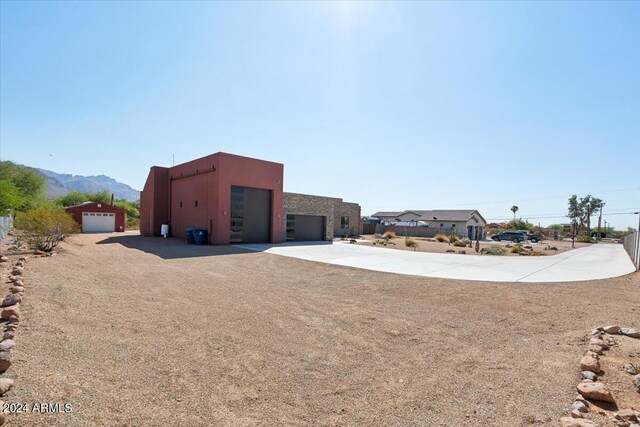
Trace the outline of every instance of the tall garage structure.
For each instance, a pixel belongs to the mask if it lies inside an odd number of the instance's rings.
[[[283,192],[283,164],[276,163],[224,153],[218,153],[169,168],[155,166],[151,168],[141,196],[140,217],[140,231],[143,236],[159,236],[162,224],[169,224],[172,236],[186,238],[185,229],[194,228],[207,230],[209,244],[257,243],[279,243],[285,241],[331,240],[335,236],[354,234],[359,228],[360,206],[354,203],[344,203],[342,199]]]

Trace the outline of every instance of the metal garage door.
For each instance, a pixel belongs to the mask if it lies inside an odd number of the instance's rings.
[[[271,191],[267,190],[232,186],[231,191],[231,228],[230,243],[269,243],[271,231]]]
[[[82,212],[82,233],[115,232],[115,213]]]
[[[304,241],[320,241],[325,240],[325,217],[321,216],[297,215],[287,215],[287,240]]]

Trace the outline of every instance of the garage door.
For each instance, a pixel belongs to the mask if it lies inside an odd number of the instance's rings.
[[[83,233],[90,233],[111,232],[115,232],[115,213],[83,212],[82,219],[82,229]]]
[[[230,243],[269,243],[271,231],[271,191],[267,190],[233,186],[231,188],[231,204]]]
[[[287,215],[287,240],[304,241],[320,241],[325,240],[325,217],[321,216],[297,215]]]

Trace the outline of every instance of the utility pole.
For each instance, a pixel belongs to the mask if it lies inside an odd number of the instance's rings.
[[[590,236],[590,217],[591,213],[590,208],[590,204],[587,204],[587,224],[586,236]]]
[[[601,229],[602,213],[605,203],[602,203],[600,207],[600,212],[598,220],[598,225],[597,240],[600,240],[601,238]],[[606,229],[605,227],[605,231],[606,233]]]

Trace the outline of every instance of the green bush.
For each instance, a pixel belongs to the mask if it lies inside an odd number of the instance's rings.
[[[582,243],[595,243],[596,241],[596,240],[588,236],[578,236],[577,238],[576,236],[576,241]]]
[[[517,244],[513,246],[512,246],[510,250],[511,253],[519,253],[524,250],[522,246],[522,245]]]
[[[69,235],[79,232],[79,227],[72,216],[59,207],[45,206],[25,212],[17,214],[14,223],[14,228],[20,231],[21,235],[29,245],[31,249],[49,252]]]
[[[458,240],[453,242],[453,245],[457,247],[466,247],[467,245],[467,243],[462,240]]]
[[[441,242],[448,242],[449,240],[447,236],[443,234],[439,234],[434,237],[436,241]]]
[[[497,255],[503,255],[505,250],[501,247],[492,246],[490,247],[481,249],[480,253],[482,254]]]

